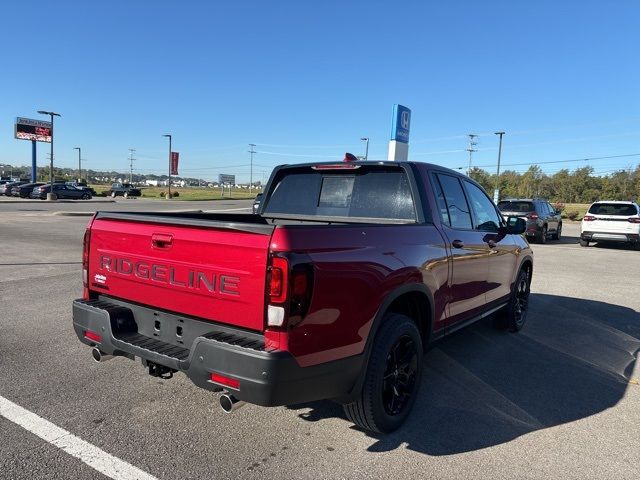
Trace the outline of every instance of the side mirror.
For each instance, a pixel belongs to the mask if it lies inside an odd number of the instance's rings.
[[[506,221],[507,227],[507,233],[512,234],[521,234],[525,232],[526,228],[526,224],[525,220],[519,217],[513,217],[509,216]]]

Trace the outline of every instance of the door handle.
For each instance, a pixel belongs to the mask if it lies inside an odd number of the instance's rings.
[[[463,248],[464,246],[464,242],[460,240],[455,240],[452,242],[452,246],[455,248]]]
[[[151,238],[152,246],[156,248],[169,248],[172,244],[173,236],[168,234],[152,234]]]

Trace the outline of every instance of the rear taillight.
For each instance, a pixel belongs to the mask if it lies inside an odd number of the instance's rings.
[[[277,257],[273,257],[269,287],[269,294],[271,303],[281,304],[285,302],[287,296],[288,282],[288,276],[289,266],[288,262],[285,258]]]
[[[527,214],[527,218],[533,220],[535,220],[539,218],[538,214],[534,212],[531,212]]]
[[[89,227],[85,231],[83,239],[82,267],[82,276],[83,280],[84,292],[83,297],[88,300],[88,275],[89,253],[91,231]]]
[[[640,224],[640,217],[629,217],[627,220],[628,222],[636,224]]]
[[[313,278],[313,270],[309,264],[298,264],[291,267],[288,260],[282,257],[273,257],[268,286],[269,302],[267,310],[267,326],[272,327],[284,327],[288,319],[295,317],[303,317],[308,311],[311,301]]]
[[[586,215],[583,217],[583,221],[587,221],[587,222],[596,220],[596,216]]]

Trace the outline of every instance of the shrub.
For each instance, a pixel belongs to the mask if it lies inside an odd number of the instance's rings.
[[[177,191],[172,193],[172,197],[179,197],[179,192]]]
[[[556,211],[560,212],[564,212],[565,208],[565,204],[561,202],[557,202],[553,204],[553,205]]]
[[[575,220],[578,218],[579,214],[579,212],[574,210],[573,211],[567,212],[566,216],[571,220]]]
[[[163,191],[162,190],[159,194],[159,197],[164,198],[166,195],[167,194]]]

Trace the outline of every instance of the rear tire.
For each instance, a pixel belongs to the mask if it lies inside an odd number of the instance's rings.
[[[555,240],[559,240],[561,239],[562,225],[563,224],[559,224],[555,233],[552,238]]]
[[[546,224],[543,228],[541,233],[539,237],[538,238],[538,242],[541,244],[545,244],[547,240],[547,236],[548,230],[547,232],[547,227]]]
[[[509,302],[504,309],[496,313],[494,320],[494,325],[501,330],[508,330],[512,332],[516,332],[522,329],[526,322],[529,302],[530,288],[530,280],[528,270],[522,269],[519,273],[513,286]]]
[[[377,433],[389,433],[399,428],[409,415],[417,397],[422,373],[423,348],[421,336],[417,326],[411,318],[400,314],[387,314],[382,325],[375,338],[365,375],[364,384],[358,398],[353,402],[343,406],[346,415],[349,420],[362,429]]]
[[[83,200],[88,200],[90,199],[90,195],[86,194],[83,194],[82,197]]]
[[[123,195],[123,196],[125,199],[128,198],[129,195],[128,192],[125,192]]]
[[[580,246],[583,247],[588,247],[590,242],[586,240],[580,239],[579,242]]]
[[[113,199],[114,198],[116,197],[116,192],[114,192],[112,191],[110,195]]]

